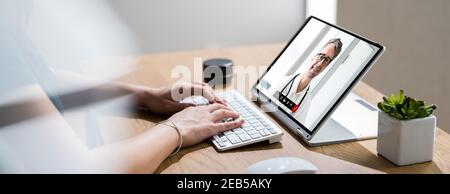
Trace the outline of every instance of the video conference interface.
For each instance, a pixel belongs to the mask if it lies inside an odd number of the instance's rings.
[[[317,126],[321,119],[326,114],[357,76],[372,59],[378,51],[378,47],[331,26],[312,17],[268,72],[261,79],[256,88],[265,95],[304,126],[311,131]]]

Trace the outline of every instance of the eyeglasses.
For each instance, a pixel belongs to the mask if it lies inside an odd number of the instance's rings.
[[[327,54],[322,53],[318,53],[316,56],[318,61],[322,61],[327,64],[331,63],[332,59],[329,57],[325,55]]]

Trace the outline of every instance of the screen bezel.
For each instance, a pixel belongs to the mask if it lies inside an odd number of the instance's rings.
[[[268,103],[273,106],[274,106],[278,109],[274,112],[275,116],[282,117],[282,121],[286,121],[286,117],[289,122],[284,124],[291,124],[293,123],[297,126],[291,126],[295,129],[300,129],[303,131],[294,131],[297,132],[301,132],[302,137],[309,140],[313,137],[320,128],[325,121],[329,118],[334,111],[347,95],[354,86],[364,75],[368,71],[372,65],[380,56],[384,51],[385,47],[361,36],[342,28],[327,22],[314,16],[311,16],[306,19],[304,23],[287,44],[263,74],[258,78],[257,82],[253,85],[252,89],[252,93],[256,95],[258,101]],[[313,130],[310,130],[297,120],[290,114],[273,102],[271,98],[267,97],[266,95],[256,88],[262,79],[284,53],[286,50],[304,28],[312,19],[315,19],[350,35],[378,48],[378,50],[375,54],[345,90],[338,99],[331,107],[327,112],[320,120]]]

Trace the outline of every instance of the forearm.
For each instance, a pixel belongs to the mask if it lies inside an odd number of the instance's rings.
[[[147,98],[152,96],[151,94],[155,94],[157,89],[155,89],[143,86],[136,85],[119,82],[102,80],[70,72],[64,71],[55,71],[55,74],[58,80],[62,98],[63,104],[72,104],[74,100],[77,101],[83,100],[77,104],[88,104],[102,101],[124,96],[128,96],[132,98],[132,103],[130,106],[136,107],[142,105],[142,103],[144,96]]]
[[[96,156],[101,158],[103,160],[115,163],[119,173],[153,173],[159,166],[176,148],[178,144],[179,136],[176,130],[170,127],[163,125],[157,125],[141,134],[121,142],[101,147],[94,150]]]

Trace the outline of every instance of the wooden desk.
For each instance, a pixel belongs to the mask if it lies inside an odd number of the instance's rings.
[[[221,153],[217,152],[208,141],[194,147],[184,149],[176,156],[168,158],[156,172],[161,173],[243,173],[250,164],[261,160],[279,156],[296,156],[304,158],[316,164],[320,168],[319,173],[378,173],[382,171],[390,173],[450,173],[450,135],[437,128],[435,153],[433,162],[403,167],[397,167],[376,154],[376,140],[371,140],[347,143],[312,148],[304,145],[290,132],[286,130],[281,143],[271,144],[261,143]],[[283,44],[274,44],[272,45],[263,45],[234,48],[217,49],[155,54],[132,58],[137,65],[133,71],[119,79],[120,81],[157,87],[175,82],[177,78],[171,78],[171,72],[177,66],[184,66],[193,70],[194,58],[200,58],[205,59],[217,57],[232,58],[236,66],[259,66],[265,69],[283,48]],[[162,118],[152,115],[146,115],[143,119],[111,118],[106,119],[108,123],[115,122],[122,123],[121,128],[117,129],[114,137],[104,137],[103,142],[109,142],[128,137],[149,128],[153,122]],[[382,94],[364,83],[359,83],[353,91],[374,104],[381,99]],[[118,63],[129,63],[128,59],[122,62],[114,61]],[[123,126],[127,126],[128,131],[124,133]],[[108,129],[110,134],[112,129]]]

